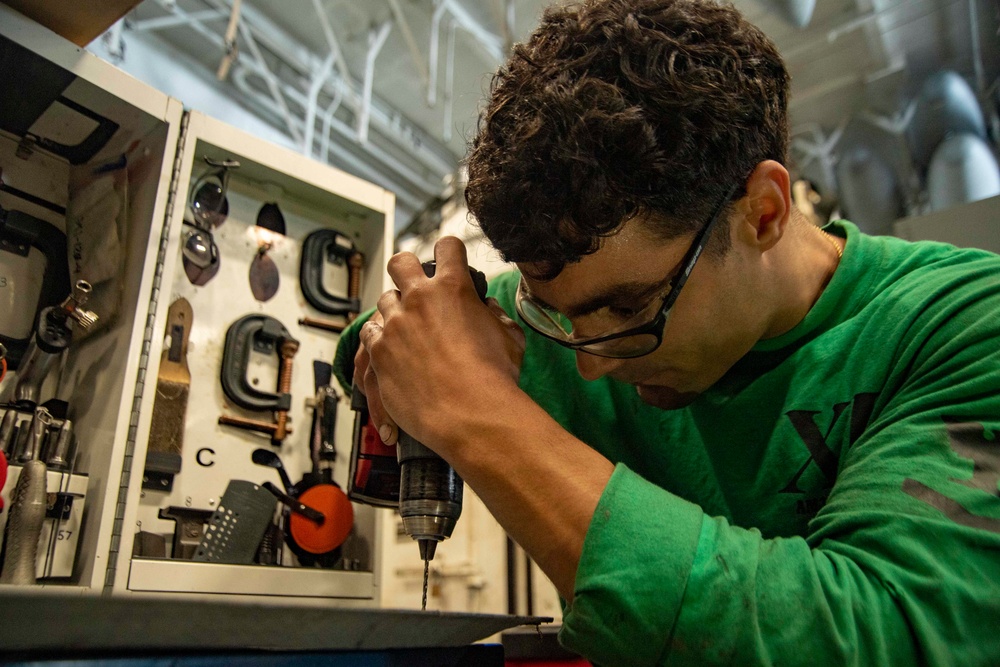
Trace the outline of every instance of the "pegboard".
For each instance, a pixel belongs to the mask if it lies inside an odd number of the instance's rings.
[[[277,470],[252,463],[252,451],[262,447],[277,453],[293,484],[311,469],[309,444],[315,392],[313,361],[333,362],[338,334],[298,324],[304,317],[344,323],[344,318],[319,312],[306,301],[298,282],[303,239],[317,229],[335,229],[350,238],[367,259],[362,279],[362,308],[372,305],[384,288],[384,267],[391,227],[391,210],[372,210],[370,189],[358,188],[354,197],[336,182],[316,184],[327,168],[267,144],[267,154],[251,150],[266,144],[193,113],[178,188],[157,307],[158,317],[146,375],[146,395],[139,429],[147,434],[161,351],[172,343],[164,330],[166,309],[179,298],[187,299],[193,310],[186,358],[191,380],[184,428],[181,470],[174,478],[170,492],[143,488],[135,480],[128,491],[139,499],[135,510],[127,515],[124,533],[151,532],[165,536],[168,553],[176,523],[158,516],[161,509],[174,506],[215,512],[231,479],[282,486]],[[227,330],[238,319],[249,314],[263,314],[277,319],[300,344],[292,363],[291,406],[287,416],[291,432],[279,446],[273,446],[269,436],[217,423],[221,415],[271,422],[273,413],[245,410],[226,398],[220,379]],[[207,168],[204,157],[240,160],[241,166],[231,172],[228,185],[228,216],[212,233],[221,258],[218,273],[202,287],[191,283],[183,269],[182,248],[191,228],[190,191]],[[344,575],[370,574],[367,598],[374,596],[377,544],[374,509],[355,505],[355,527],[343,548],[344,560],[334,568]],[[313,594],[316,587],[297,575],[303,591],[288,591],[288,578],[276,577],[273,591],[265,581],[270,570],[302,569],[288,546],[282,547],[281,566],[255,567],[253,580],[234,585],[233,593],[288,596]],[[250,268],[262,242],[273,244],[267,253],[278,268],[279,286],[274,296],[265,302],[255,300],[249,281]],[[339,402],[336,435],[337,458],[333,470],[334,482],[345,488],[348,474],[353,414],[345,397]],[[247,365],[246,382],[268,393],[277,391],[279,355],[253,352]],[[286,223],[284,237],[255,226],[261,206],[276,202]],[[335,296],[347,296],[347,268],[325,264],[324,287]],[[151,564],[140,558],[130,562],[133,584],[129,588],[147,590],[152,576],[143,575],[143,567],[164,568],[164,562]],[[205,580],[204,590],[217,590],[211,568],[200,562],[181,579],[196,571],[196,580]],[[330,570],[314,569],[329,595],[337,596]],[[356,577],[345,588],[345,597],[359,597]],[[137,447],[133,467],[143,468],[145,453]],[[295,172],[313,174],[303,182]],[[181,567],[192,563],[172,562],[166,565]],[[390,193],[378,205],[393,201]]]

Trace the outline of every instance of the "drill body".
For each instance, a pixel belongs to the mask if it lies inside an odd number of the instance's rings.
[[[398,509],[406,533],[418,543],[420,557],[426,563],[433,559],[438,543],[451,536],[462,510],[463,480],[446,461],[414,438],[400,430],[396,448],[384,446],[377,433],[377,427],[369,421],[366,397],[355,386],[352,395],[352,409],[356,411],[348,495],[352,500],[372,505]],[[469,268],[480,298],[485,301],[487,284],[483,272]],[[423,266],[426,276],[433,277],[436,268],[434,262],[425,262]]]

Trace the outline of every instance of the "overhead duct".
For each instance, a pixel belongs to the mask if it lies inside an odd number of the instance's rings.
[[[1000,194],[1000,168],[988,145],[979,137],[973,134],[961,133],[949,137],[935,150],[928,169],[927,187],[930,209],[934,211],[944,210],[953,206],[988,198]]]
[[[777,14],[796,28],[804,28],[808,26],[810,22],[815,8],[816,0],[760,0],[762,4],[773,12]]]
[[[983,114],[975,94],[963,77],[951,70],[944,70],[931,75],[924,83],[915,101],[915,109],[907,131],[914,162],[920,173],[925,173],[936,149],[951,134],[967,133],[986,140],[986,128]]]
[[[887,235],[892,233],[893,224],[905,211],[897,177],[892,168],[869,148],[864,146],[852,146],[841,154],[836,170],[839,189],[839,198],[843,213],[865,233],[879,235]]]

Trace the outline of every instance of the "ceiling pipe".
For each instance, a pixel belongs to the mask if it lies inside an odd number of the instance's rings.
[[[439,192],[441,187],[440,182],[429,180],[423,175],[419,174],[370,140],[364,144],[358,144],[361,149],[390,168],[418,189],[424,192]],[[307,101],[302,93],[286,83],[281,82],[282,91],[287,98],[304,109],[307,105]],[[345,138],[356,139],[355,129],[335,117],[330,117],[330,127]],[[259,97],[260,91],[255,90],[243,76],[243,91]],[[240,69],[249,69],[251,74],[264,78],[263,72],[253,69],[253,64],[247,64],[239,63]],[[301,120],[293,118],[297,130]],[[272,102],[275,102],[272,95]],[[443,178],[444,174],[438,177]],[[272,113],[276,110],[272,108]]]
[[[267,66],[262,54],[250,29],[243,21],[237,25],[241,34],[256,62],[268,88],[286,123],[290,135],[296,143],[301,143],[303,138],[294,123],[291,112],[281,92],[276,78]]]
[[[414,192],[413,188],[393,179],[389,172],[378,170],[339,144],[329,142],[327,149],[337,160],[336,165],[353,170],[358,175],[395,193],[398,202],[409,208],[416,210],[422,206],[422,200],[431,196],[430,193],[424,191]],[[261,107],[269,114],[279,113],[272,98],[260,94],[247,80],[248,76],[258,74],[250,68],[240,67],[233,71],[232,80],[237,89],[247,97],[251,104]]]
[[[443,137],[446,142],[451,141],[452,137],[453,114],[454,102],[454,70],[456,26],[454,22],[449,22],[448,34],[444,99],[445,98]]]
[[[336,54],[331,51],[319,71],[313,78],[309,88],[305,122],[305,128],[302,148],[306,155],[313,156],[313,141],[318,103],[318,97],[324,82],[332,72],[333,67],[336,60]]]
[[[313,7],[318,16],[324,35],[330,50],[334,55],[341,77],[345,83],[349,83],[353,80],[344,58],[338,41],[333,30],[328,17],[322,5],[320,0],[313,0]]]
[[[411,55],[412,61],[421,80],[422,85],[426,88],[429,84],[429,74],[418,45],[407,20],[399,4],[399,0],[388,0],[394,18],[400,29]]]
[[[328,93],[333,99],[322,113],[317,110],[314,123],[322,119],[323,136],[317,138],[313,127],[313,152],[318,138],[324,161],[332,155],[339,159],[339,165],[354,170],[359,175],[397,193],[401,208],[419,209],[424,201],[440,192],[442,179],[456,169],[457,158],[451,161],[441,156],[452,154],[444,148],[437,149],[432,138],[408,123],[397,110],[383,106],[372,97],[370,131],[378,131],[380,138],[403,150],[407,160],[392,155],[372,141],[362,146],[357,144],[357,134],[351,126],[334,116],[342,107],[356,117],[361,95],[352,95],[351,84],[332,73],[324,82],[319,94]],[[290,38],[277,27],[271,30],[270,23],[261,24],[259,13],[250,5],[244,4],[240,30],[253,31],[246,45],[253,56],[236,62],[232,76],[234,84],[249,104],[263,111],[264,115],[283,119],[290,136],[299,136],[304,145],[305,120],[300,116],[308,114],[311,88],[304,92],[296,87],[297,80],[293,77],[276,81],[272,73],[270,80],[279,89],[277,99],[271,89],[260,45],[264,43],[281,60],[306,72],[322,70],[328,58],[321,60],[293,44],[288,51],[273,51]],[[217,43],[221,33],[208,27],[197,17],[166,0],[155,0],[159,5],[172,12],[172,18],[186,24],[210,43]],[[345,146],[330,141],[336,132],[365,153],[371,162],[363,160]],[[246,80],[251,75],[259,76],[271,95]],[[408,159],[418,163],[426,175],[419,174],[407,165]],[[218,17],[226,5],[219,0],[206,0],[218,6]],[[289,109],[288,102],[296,106],[296,110]],[[263,37],[262,30],[271,33]]]
[[[448,7],[444,0],[438,0],[432,18],[430,36],[429,59],[429,82],[427,90],[427,105],[433,108],[436,104],[438,69],[440,26],[441,22]]]
[[[795,27],[801,29],[807,27],[810,22],[815,8],[816,0],[761,0],[763,4],[786,21]]]
[[[444,176],[456,168],[458,157],[436,139],[408,121],[404,122],[402,112],[373,97],[370,112],[371,127],[378,129],[383,136],[417,159],[428,168]],[[306,48],[289,36],[287,32],[252,5],[243,7],[243,21],[253,32],[259,44],[263,45],[286,64],[310,79],[310,74],[320,67],[324,59]],[[350,74],[327,18],[324,13],[319,19],[331,49],[337,51],[337,69],[341,76],[337,77],[331,76],[324,85],[324,90],[332,95],[339,88],[343,97],[343,104],[354,113],[358,112],[362,99],[361,85]],[[222,0],[204,0],[215,6],[225,8],[227,4]],[[322,11],[320,0],[314,0],[314,4]],[[157,0],[161,5],[168,0]]]
[[[392,21],[386,20],[378,28],[370,31],[368,38],[368,49],[365,64],[365,74],[361,107],[360,111],[357,117],[357,129],[358,141],[363,144],[367,143],[371,109],[372,92],[375,72],[375,62],[379,53],[384,45],[392,26]]]

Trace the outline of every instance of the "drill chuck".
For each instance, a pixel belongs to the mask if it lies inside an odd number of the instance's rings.
[[[433,559],[437,543],[451,536],[462,510],[463,490],[463,481],[450,465],[431,450],[404,433],[400,433],[397,451],[401,472],[399,509],[405,532],[418,542],[421,558],[426,561]]]

